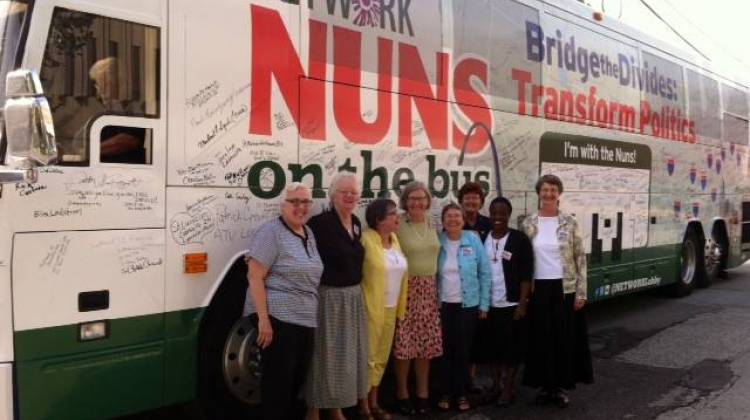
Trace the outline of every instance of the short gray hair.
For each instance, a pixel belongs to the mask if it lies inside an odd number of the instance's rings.
[[[335,174],[331,180],[329,188],[329,196],[332,202],[334,192],[338,189],[338,185],[345,180],[354,180],[355,185],[359,185],[359,180],[356,174],[352,172],[346,171],[342,171]],[[358,192],[360,189],[358,186],[357,188]]]
[[[401,191],[401,194],[399,198],[399,207],[403,210],[407,210],[407,200],[410,194],[416,191],[420,190],[424,191],[427,197],[427,205],[426,209],[429,209],[431,205],[432,197],[427,186],[423,182],[419,181],[411,181],[404,186]]]
[[[306,185],[305,185],[301,182],[292,182],[287,185],[285,189],[285,198],[290,193],[303,189],[307,191],[309,194],[310,190]]]

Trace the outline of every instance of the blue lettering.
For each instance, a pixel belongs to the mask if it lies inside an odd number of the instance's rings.
[[[527,59],[538,62],[541,62],[544,58],[544,48],[543,43],[544,33],[540,26],[530,21],[526,21],[526,30],[527,52]]]
[[[631,69],[630,69],[628,57],[621,53],[618,53],[618,61],[620,69],[619,81],[621,85],[626,86],[630,84],[630,77]]]

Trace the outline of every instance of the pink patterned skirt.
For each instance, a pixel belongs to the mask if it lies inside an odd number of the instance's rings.
[[[416,276],[408,278],[407,309],[405,319],[397,321],[394,343],[394,356],[398,359],[413,359],[418,358],[429,359],[443,355],[443,349],[436,281],[434,276]]]

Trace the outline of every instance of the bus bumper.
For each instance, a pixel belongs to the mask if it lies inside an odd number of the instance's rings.
[[[0,420],[12,420],[14,411],[13,402],[13,365],[10,363],[0,363]]]

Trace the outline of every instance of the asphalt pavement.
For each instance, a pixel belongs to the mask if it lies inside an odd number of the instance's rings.
[[[570,393],[571,405],[564,409],[533,404],[535,390],[519,387],[516,402],[509,408],[500,408],[491,403],[480,405],[465,413],[435,411],[416,418],[470,420],[499,419],[586,419],[729,420],[750,419],[750,263],[728,272],[728,279],[718,280],[711,288],[697,290],[688,297],[672,298],[657,291],[647,291],[591,305],[587,308],[590,334],[590,342],[594,360],[595,384],[580,386]],[[129,417],[128,420],[184,418],[185,406]],[[390,385],[385,382],[383,393],[393,392]],[[355,410],[346,410],[353,419]],[[395,420],[408,418],[394,415]]]

